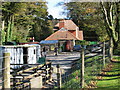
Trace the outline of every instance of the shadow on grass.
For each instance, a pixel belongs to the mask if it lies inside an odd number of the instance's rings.
[[[120,71],[120,70],[113,70],[109,71],[101,70],[104,72],[115,72]]]
[[[119,76],[120,76],[120,74],[116,74],[108,75],[98,74],[98,76],[103,76],[108,77]]]
[[[113,61],[111,60],[112,63],[120,63],[120,61]]]
[[[120,86],[115,87],[111,86],[112,87],[99,87],[93,90],[119,90],[119,88]]]
[[[107,80],[111,80],[120,79],[120,77],[117,77],[117,78],[105,79],[93,79],[99,81]]]
[[[98,76],[107,77],[120,76],[120,74],[113,74],[109,75],[103,74],[91,74],[91,76]]]

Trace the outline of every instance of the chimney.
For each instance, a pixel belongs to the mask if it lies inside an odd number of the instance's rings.
[[[78,36],[79,32],[79,28],[77,26],[76,29],[76,38],[80,38]]]
[[[64,23],[64,19],[61,19],[59,23],[59,29],[63,28],[65,26]]]

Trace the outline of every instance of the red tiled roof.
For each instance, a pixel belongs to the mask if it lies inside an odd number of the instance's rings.
[[[78,40],[80,39],[76,38],[77,37],[68,31],[64,31],[58,30],[60,31],[57,31],[45,39],[46,40],[62,40],[60,39],[65,40]]]
[[[61,22],[64,22],[64,26],[63,27],[68,30],[76,30],[77,26],[72,20],[61,20],[60,22],[55,25],[55,27],[59,27],[60,30],[61,28],[60,26]]]
[[[54,30],[58,30],[59,29],[61,30],[57,31],[51,35],[47,38],[44,40],[62,40],[60,39],[65,40],[83,40],[83,31],[78,31],[80,30],[77,31],[78,27],[77,26],[72,20],[59,20],[61,21],[54,26],[59,28],[58,29],[56,28],[52,29]],[[79,35],[76,35],[76,32],[79,32],[77,34]]]

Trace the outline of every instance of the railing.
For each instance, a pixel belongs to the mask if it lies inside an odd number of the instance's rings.
[[[12,65],[21,65],[19,64],[12,64],[10,65],[10,53],[3,53],[3,57],[0,57],[0,60],[2,60],[2,65],[0,66],[2,66],[0,70],[0,89],[4,89],[8,88],[15,89],[24,89],[39,88],[44,88],[42,87],[48,83],[48,82],[52,81],[52,71],[51,62],[47,62],[44,64],[39,65],[41,64],[20,64],[23,66],[17,69],[11,70],[10,71],[10,66]]]
[[[19,71],[14,72],[12,73],[11,82],[12,80],[11,88],[16,89],[20,88],[18,89],[23,89],[28,88],[26,89],[33,88],[41,88],[49,82],[52,81],[52,75],[51,77],[52,71],[51,63],[49,62],[46,63],[41,65],[39,65],[33,66],[30,68]],[[35,85],[38,83],[39,83],[39,85]],[[32,83],[35,82],[34,84]],[[30,65],[32,65],[31,63]],[[34,63],[33,65],[35,65]],[[37,77],[37,81],[36,79]]]

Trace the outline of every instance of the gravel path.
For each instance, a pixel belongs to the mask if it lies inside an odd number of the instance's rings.
[[[79,59],[80,57],[80,52],[64,52],[59,54],[57,55],[59,56],[56,56],[52,53],[48,55],[47,56],[46,58],[47,60],[52,62],[52,66],[56,66],[58,64],[61,66],[59,67],[65,70],[67,70],[71,68],[71,65],[73,61]]]

